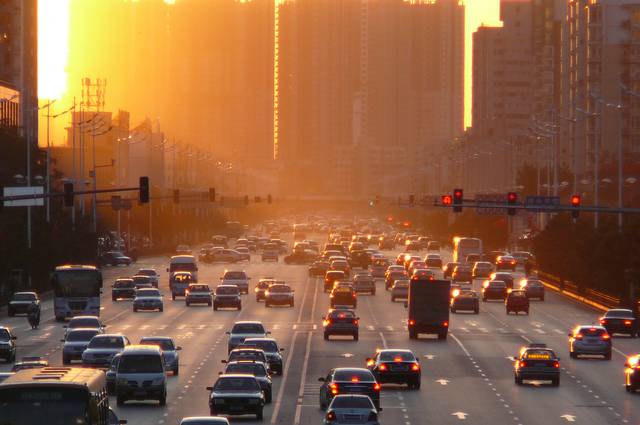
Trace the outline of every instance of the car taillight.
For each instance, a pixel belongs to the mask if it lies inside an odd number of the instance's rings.
[[[601,324],[606,324],[607,320],[606,322],[606,319],[600,318],[599,321]]]
[[[338,394],[339,388],[337,384],[333,383],[334,384],[330,384],[331,393],[334,395]]]
[[[413,364],[411,369],[413,370],[411,371],[419,371],[420,369],[420,365],[416,363],[414,364]]]
[[[411,326],[415,325],[415,320],[411,319],[409,319],[408,324]]]
[[[328,320],[324,320],[323,323],[324,326],[330,325],[332,322],[332,320],[330,319],[326,319]]]
[[[381,390],[381,386],[380,384],[376,382],[373,387],[373,388],[375,391],[379,391]]]
[[[355,319],[354,322],[355,325],[359,325],[359,320],[357,319]]]
[[[369,415],[368,420],[370,422],[377,422],[377,413],[373,412],[372,411]]]
[[[519,367],[522,368],[527,366],[527,365],[526,361],[520,361],[519,363]]]
[[[632,323],[632,321],[630,320],[625,320],[624,323],[626,325],[631,325]]]
[[[449,327],[447,326],[449,325],[447,321],[446,321],[441,324],[445,327]]]
[[[516,264],[516,261],[511,261],[511,264],[514,265]]]
[[[326,418],[327,421],[330,422],[336,421],[337,417],[335,412],[333,411],[331,411],[327,413]]]
[[[575,335],[575,339],[583,339],[583,334],[579,333]]]
[[[553,364],[554,368],[559,368],[560,366],[559,362],[558,361],[554,361]]]
[[[380,364],[379,369],[379,371],[385,371],[387,370],[387,366],[384,364]]]
[[[603,334],[602,337],[603,340],[608,340],[610,339],[610,335],[608,334]]]

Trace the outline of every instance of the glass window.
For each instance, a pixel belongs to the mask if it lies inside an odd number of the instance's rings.
[[[0,390],[0,420],[3,425],[18,425],[41,424],[46,417],[46,425],[88,425],[86,414],[89,397],[86,390],[44,387],[36,388],[28,388]]]
[[[367,397],[337,396],[332,402],[330,406],[332,408],[343,408],[366,409],[373,409],[374,407],[371,399]]]
[[[336,381],[348,381],[357,380],[361,382],[371,382],[375,380],[372,374],[367,370],[341,370],[335,372],[334,379]]]
[[[168,339],[143,338],[140,342],[140,344],[145,345],[151,345],[158,346],[161,350],[165,351],[169,351],[174,350],[174,345],[172,340]]]
[[[25,293],[16,293],[12,298],[12,300],[17,301],[32,301],[36,300],[36,298],[35,294]]]
[[[397,358],[404,362],[411,362],[415,361],[415,357],[412,353],[408,352],[381,352],[380,355],[380,361],[388,362],[397,361]]]
[[[99,319],[93,318],[76,318],[78,319],[73,319],[69,322],[68,327],[69,329],[76,328],[97,328],[101,326]]]
[[[228,286],[220,287],[220,286],[216,288],[216,294],[219,295],[237,295],[239,292],[238,288],[234,286]]]
[[[122,355],[120,361],[118,368],[118,373],[158,373],[163,371],[162,360],[161,356],[155,355]]]
[[[244,347],[254,347],[270,353],[277,352],[279,351],[276,341],[248,341],[244,340],[246,341],[241,345]]]
[[[73,342],[89,341],[99,332],[96,330],[79,330],[71,332],[67,335],[66,341]]]
[[[100,273],[94,270],[67,270],[54,273],[52,284],[54,291],[56,297],[94,297],[100,295],[101,278]]]
[[[233,364],[229,364],[226,370],[226,373],[241,374],[250,374],[256,376],[262,377],[266,376],[266,371],[263,364],[257,363],[237,363]]]
[[[95,336],[89,343],[88,348],[124,348],[124,342],[121,337],[99,336]]]
[[[0,341],[1,341],[5,342],[10,340],[10,336],[11,336],[8,330],[4,329],[0,329]]]
[[[258,382],[253,378],[220,378],[216,383],[214,387],[214,391],[259,391],[260,389]]]
[[[264,327],[260,324],[235,324],[232,330],[232,333],[243,334],[254,334],[265,333]]]
[[[226,272],[224,276],[224,279],[246,279],[246,274],[243,272]]]

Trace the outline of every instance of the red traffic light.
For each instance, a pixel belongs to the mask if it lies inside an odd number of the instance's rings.
[[[508,192],[507,197],[507,199],[509,203],[513,203],[517,202],[517,199],[518,197],[516,192]]]
[[[461,189],[455,189],[453,193],[453,197],[458,201],[461,201],[463,197],[463,190]]]
[[[575,207],[579,207],[581,204],[581,196],[576,194],[571,196],[571,200],[570,201],[572,206]]]
[[[387,222],[393,222],[393,216],[387,216]]]
[[[442,204],[448,206],[452,205],[453,201],[453,199],[451,195],[443,195],[441,198],[441,200]]]

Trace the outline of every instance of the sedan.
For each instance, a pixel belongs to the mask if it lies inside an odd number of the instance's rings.
[[[497,258],[496,263],[496,270],[500,271],[501,270],[506,270],[515,271],[517,263],[516,259],[511,256],[507,255],[502,255]]]
[[[523,312],[529,315],[529,299],[526,294],[525,290],[513,290],[509,291],[505,300],[506,313],[509,314],[512,312],[518,314],[519,312]]]
[[[376,288],[375,281],[372,275],[368,273],[357,273],[354,278],[354,288],[357,293],[368,293],[372,295],[376,295]]]
[[[477,261],[474,265],[472,272],[474,278],[488,278],[493,270],[493,265],[489,262],[481,261]]]
[[[176,345],[174,341],[171,337],[157,336],[152,337],[143,337],[138,344],[143,345],[151,345],[159,347],[162,352],[164,358],[165,368],[168,371],[172,371],[174,375],[179,375],[179,366],[180,360],[179,353],[182,349],[182,347]]]
[[[210,415],[215,416],[219,414],[236,415],[241,415],[254,414],[258,420],[263,420],[263,412],[265,401],[264,395],[259,383],[253,375],[239,374],[232,374],[226,375],[224,374],[219,376],[215,384],[207,389],[210,393],[209,400]]]
[[[394,302],[397,300],[408,300],[409,288],[409,280],[404,279],[400,280],[396,280],[393,284],[391,291],[391,301]]]
[[[353,310],[345,309],[339,309],[330,310],[327,315],[323,317],[324,337],[325,340],[329,340],[329,337],[333,335],[347,335],[353,337],[354,341],[358,341],[359,335],[359,319]]]
[[[283,284],[272,284],[265,292],[265,306],[270,307],[274,305],[287,305],[290,307],[294,307],[294,290],[290,286]]]
[[[368,396],[373,402],[376,409],[380,410],[380,394],[381,386],[376,380],[373,374],[370,370],[363,368],[336,368],[329,371],[326,377],[321,377],[317,380],[322,382],[319,395],[319,403],[322,410],[326,409],[335,397],[341,394],[360,394]]]
[[[213,305],[213,310],[216,311],[220,308],[234,308],[240,311],[242,307],[240,291],[237,285],[218,285],[215,290]]]
[[[103,332],[99,329],[91,328],[87,329],[79,328],[75,328],[67,333],[65,339],[60,340],[63,344],[62,353],[62,361],[64,365],[68,365],[74,360],[82,360],[82,355],[92,338],[98,334]]]
[[[379,425],[378,416],[378,410],[383,410],[375,407],[370,397],[363,395],[337,395],[331,402],[327,409],[323,424],[328,425],[343,425],[352,424],[375,425]]]
[[[86,350],[82,354],[82,361],[83,365],[91,367],[101,367],[108,368],[112,360],[115,356],[123,351],[126,346],[130,345],[129,341],[124,335],[118,334],[98,334],[92,338],[88,345]]]
[[[453,314],[459,311],[473,311],[474,315],[479,313],[479,298],[476,292],[472,290],[458,290],[457,295],[453,296],[450,301],[450,310]]]
[[[367,367],[374,375],[377,381],[381,384],[389,383],[398,384],[405,384],[411,389],[420,389],[421,383],[421,368],[419,363],[412,351],[401,349],[385,349],[377,351],[373,358],[367,358]]]
[[[529,299],[538,299],[543,302],[545,298],[545,288],[542,282],[537,279],[533,279],[529,278],[530,279],[523,279],[520,283],[521,289],[524,289]]]
[[[612,344],[610,336],[604,327],[598,326],[587,325],[585,326],[577,326],[573,331],[568,334],[569,338],[569,349],[571,358],[576,358],[581,355],[602,355],[606,360],[610,360],[612,355]]]
[[[187,307],[193,304],[207,304],[208,306],[212,306],[213,299],[211,290],[208,285],[204,284],[199,284],[193,283],[188,286],[185,292],[185,303]]]
[[[627,309],[609,309],[600,319],[600,323],[607,331],[611,335],[616,333],[623,334],[627,334],[631,337],[637,336],[638,330],[638,323],[632,311]]]
[[[152,288],[143,288],[137,290],[133,303],[133,312],[136,312],[140,310],[158,310],[159,312],[163,312],[163,297],[160,293],[158,289]]]
[[[492,281],[487,280],[483,282],[482,293],[482,301],[493,300],[499,300],[504,301],[507,296],[507,288],[505,282],[501,281],[491,280]]]
[[[117,278],[112,286],[112,301],[116,301],[119,299],[133,299],[135,296],[136,286],[134,280],[130,278]]]
[[[27,314],[29,309],[30,305],[34,304],[39,307],[40,303],[40,300],[38,296],[35,292],[15,292],[11,297],[8,304],[7,308],[8,312],[8,316],[11,317],[17,314]]]
[[[266,364],[258,361],[248,360],[241,360],[239,361],[235,361],[227,362],[225,369],[224,374],[246,374],[253,375],[258,381],[264,394],[266,405],[272,402],[272,381]]]
[[[544,344],[533,344],[520,350],[519,354],[513,358],[514,362],[514,379],[516,384],[522,385],[525,380],[550,380],[553,386],[558,386],[560,381],[560,366],[559,359],[552,350],[548,349]]]

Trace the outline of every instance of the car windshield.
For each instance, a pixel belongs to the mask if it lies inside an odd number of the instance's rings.
[[[264,327],[260,324],[242,323],[240,324],[235,324],[233,328],[231,333],[236,334],[261,334],[265,333]]]
[[[80,330],[71,332],[67,335],[66,342],[82,342],[89,341],[98,333],[97,330]]]
[[[150,276],[155,276],[156,274],[156,272],[154,270],[142,269],[140,270],[139,270],[137,274],[139,275]]]
[[[474,298],[478,295],[477,294],[471,291],[461,291],[458,296],[458,297],[463,298]]]
[[[412,353],[408,352],[381,352],[380,355],[380,360],[386,362],[400,361],[407,362],[411,362],[415,361],[415,357]]]
[[[232,364],[229,364],[226,369],[226,373],[243,374],[248,374],[256,376],[262,377],[266,376],[266,371],[263,364],[257,363],[236,363]]]
[[[255,378],[235,377],[228,377],[226,378],[220,378],[216,383],[214,387],[214,391],[247,391],[258,392],[260,389],[259,385]]]
[[[237,295],[239,292],[238,288],[234,286],[227,286],[223,287],[217,287],[216,290],[216,295]]]
[[[526,292],[522,291],[513,291],[512,293],[511,291],[510,297],[526,297]]]
[[[122,337],[100,336],[95,336],[90,342],[88,348],[124,348],[124,343]]]
[[[606,330],[605,330],[601,328],[595,328],[585,327],[587,328],[582,328],[580,329],[580,333],[582,333],[588,336],[600,336],[606,333]]]
[[[1,341],[5,342],[10,340],[10,334],[8,330],[4,329],[0,329],[0,341]]]
[[[97,328],[101,326],[99,320],[94,318],[77,318],[71,320],[68,325],[68,328]]]
[[[158,355],[148,354],[130,354],[121,356],[118,367],[118,373],[159,373],[163,372],[162,357]]]
[[[143,338],[140,342],[140,344],[145,345],[152,345],[157,346],[163,351],[170,351],[174,350],[174,345],[171,339],[161,339]]]
[[[274,285],[269,288],[269,292],[276,293],[286,293],[291,292],[291,288],[289,286],[281,285]]]
[[[606,311],[605,317],[612,318],[629,318],[633,316],[632,312],[629,310],[611,310],[607,312]]]
[[[246,279],[246,274],[243,272],[226,272],[224,276],[224,279]]]
[[[147,276],[134,276],[133,279],[135,283],[150,283],[151,281],[151,279]]]
[[[259,350],[235,350],[230,353],[228,361],[251,360],[267,361],[263,351]]]
[[[209,285],[192,285],[189,287],[189,291],[196,292],[209,292],[210,290],[211,289],[207,286]]]
[[[135,284],[133,280],[132,280],[126,279],[128,280],[116,280],[114,284],[114,287],[117,288],[134,288],[135,286]]]
[[[374,407],[370,398],[368,397],[337,396],[331,403],[330,408],[334,409],[339,408],[364,409],[373,409]]]
[[[504,282],[500,281],[491,281],[489,284],[490,287],[495,288],[502,288],[506,286],[506,285]]]
[[[367,370],[340,370],[335,372],[334,379],[336,381],[346,381],[350,382],[354,381],[363,382],[370,382],[375,380],[372,374]]]
[[[18,293],[13,296],[13,300],[16,301],[34,301],[36,298],[35,294],[22,293]]]
[[[257,348],[269,353],[278,352],[278,347],[276,341],[249,341],[245,340],[245,341],[242,345],[244,346]]]
[[[154,289],[141,289],[137,291],[136,296],[139,297],[156,297],[160,296],[160,292],[158,290]]]

